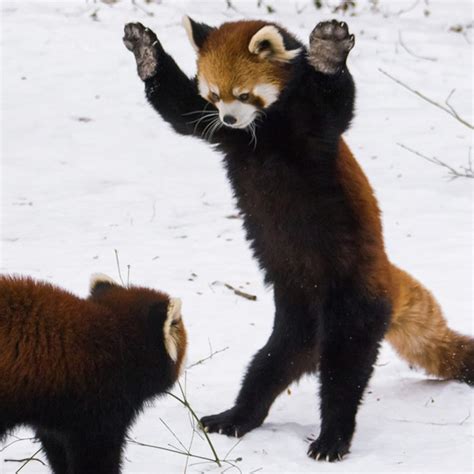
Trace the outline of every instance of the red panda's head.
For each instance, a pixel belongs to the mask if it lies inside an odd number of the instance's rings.
[[[129,331],[128,338],[132,340],[132,334],[138,334],[138,339],[141,345],[139,350],[145,355],[147,350],[143,337],[146,333],[150,338],[152,348],[163,346],[166,353],[174,366],[176,377],[180,374],[184,367],[184,361],[187,344],[187,337],[181,314],[181,299],[173,298],[163,292],[147,288],[131,286],[123,287],[105,274],[94,274],[91,278],[89,300],[106,307],[123,320]],[[158,365],[164,361],[155,360]],[[153,349],[150,353],[153,357],[155,353]]]
[[[291,61],[302,52],[301,44],[282,28],[274,24],[261,21],[244,21],[225,23],[218,28],[214,28],[195,22],[188,17],[184,17],[183,23],[192,44],[198,55],[198,80],[199,92],[203,98],[215,105],[219,112],[219,117],[223,124],[233,128],[246,128],[257,118],[260,113],[277,101],[290,77]]]

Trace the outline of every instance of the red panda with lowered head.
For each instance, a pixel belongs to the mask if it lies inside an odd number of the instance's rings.
[[[177,379],[182,368],[187,342],[181,315],[181,301],[162,292],[140,287],[122,287],[103,274],[92,278],[89,298],[83,299],[48,283],[22,277],[0,276],[0,439],[17,426],[26,425],[34,429],[54,474],[81,473],[119,474],[125,437],[130,426],[147,401],[169,390]]]

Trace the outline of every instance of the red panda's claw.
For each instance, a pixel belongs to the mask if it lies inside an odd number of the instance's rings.
[[[123,41],[128,50],[133,51],[137,64],[137,69],[139,77],[143,80],[150,78],[156,74],[158,65],[158,57],[161,49],[161,45],[155,33],[148,28],[137,22],[138,23],[129,23],[125,25]]]

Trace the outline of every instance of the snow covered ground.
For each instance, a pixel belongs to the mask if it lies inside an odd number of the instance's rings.
[[[224,1],[162,1],[160,5],[126,1],[110,6],[90,1],[2,1],[2,52],[1,272],[27,274],[59,284],[80,295],[86,295],[89,275],[97,270],[117,276],[114,248],[118,251],[124,275],[131,265],[130,282],[160,288],[184,299],[184,314],[190,338],[188,365],[222,349],[210,359],[187,370],[187,396],[199,416],[228,408],[236,395],[245,365],[266,339],[272,326],[272,294],[262,286],[261,276],[243,238],[240,220],[228,218],[236,212],[218,154],[197,140],[176,136],[146,103],[132,55],[121,45],[123,23],[138,20],[152,27],[186,72],[194,72],[194,53],[179,22],[184,12],[211,25],[244,17],[258,17],[279,21],[304,39],[318,21],[334,16],[327,7],[317,11],[310,0],[266,0],[277,12],[269,13],[254,0],[233,0],[234,9],[227,9]],[[452,89],[456,90],[450,101],[460,115],[472,123],[472,7],[471,0],[381,1],[379,13],[370,13],[366,4],[345,19],[358,39],[349,61],[358,87],[357,116],[346,138],[375,188],[383,213],[387,247],[392,260],[422,280],[437,296],[453,328],[472,335],[472,179],[447,180],[445,171],[400,147],[399,143],[458,168],[467,164],[472,132],[447,114],[418,98],[382,74],[379,67],[443,104]],[[459,383],[430,380],[409,368],[385,345],[361,410],[350,456],[341,464],[317,463],[306,457],[307,436],[318,434],[317,381],[307,377],[278,399],[262,427],[245,436],[229,455],[243,473],[358,472],[473,472],[473,389]],[[157,400],[135,424],[130,436],[140,442],[162,447],[179,444],[159,419],[163,419],[186,446],[193,435],[187,411],[172,398]],[[184,472],[186,457],[130,443],[127,448],[124,473]],[[38,450],[38,444],[25,440],[0,448],[0,473],[14,473],[22,464],[3,461],[28,457]],[[187,472],[224,472],[224,468],[192,458]],[[212,440],[222,459],[235,444],[235,440],[212,434]],[[258,296],[256,303],[239,297],[224,287],[224,281]],[[196,435],[191,451],[198,456],[211,457],[209,446]],[[48,468],[33,460],[21,472],[48,473]],[[27,429],[14,433],[21,438],[32,436]],[[463,32],[449,31],[455,25],[463,26]]]

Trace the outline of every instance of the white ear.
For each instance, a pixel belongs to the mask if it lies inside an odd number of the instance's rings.
[[[170,298],[168,306],[167,315],[167,320],[171,322],[175,321],[180,319],[181,315],[182,302],[180,298]]]
[[[117,282],[107,275],[102,273],[95,273],[91,275],[90,280],[89,288],[91,292],[98,284],[105,283],[120,286]]]
[[[167,318],[163,330],[164,341],[167,352],[171,359],[176,362],[178,358],[178,347],[180,343],[179,339],[176,333],[171,332],[171,324],[175,321],[181,319],[181,310],[182,304],[181,299],[177,298],[170,298],[167,313]]]
[[[197,22],[193,20],[187,16],[183,16],[182,22],[190,41],[194,49],[198,52],[203,46],[206,40],[209,35],[215,28],[202,23]]]
[[[250,40],[248,48],[251,53],[257,55],[261,58],[267,58],[278,61],[285,62],[289,62],[299,54],[302,48],[298,48],[293,50],[287,50],[285,47],[283,37],[277,28],[272,25],[266,25],[256,32]]]
[[[183,15],[182,21],[183,27],[184,27],[188,37],[191,44],[197,53],[199,51],[199,47],[197,45],[194,40],[192,26],[191,21],[189,17],[185,15],[184,17]]]

